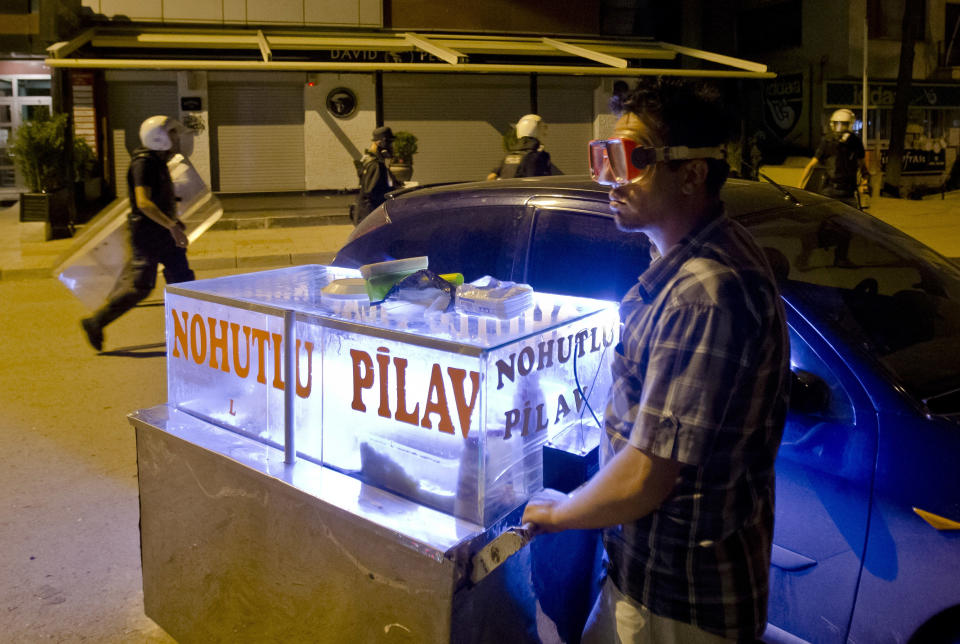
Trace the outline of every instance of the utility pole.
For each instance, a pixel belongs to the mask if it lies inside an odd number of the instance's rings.
[[[868,54],[869,24],[868,17],[866,13],[868,10],[865,4],[863,47],[862,72],[862,138],[865,149],[868,145],[868,105],[869,101],[868,80]]]
[[[904,149],[914,58],[914,45],[918,22],[926,5],[925,0],[906,0],[902,23],[901,48],[897,84],[891,118],[891,135],[883,187],[882,191],[893,196],[900,197],[899,187],[902,169],[902,160]]]

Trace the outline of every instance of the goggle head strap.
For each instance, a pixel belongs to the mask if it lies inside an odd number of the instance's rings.
[[[697,159],[725,159],[725,149],[721,146],[703,147],[673,146],[652,148],[637,145],[632,152],[631,161],[635,168],[643,169],[657,162]]]

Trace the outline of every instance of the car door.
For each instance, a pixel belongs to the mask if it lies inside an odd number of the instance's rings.
[[[824,338],[788,304],[791,348],[791,369],[810,387],[821,387],[827,394],[824,404],[805,402],[796,384],[777,461],[775,530],[771,563],[768,641],[776,641],[783,632],[813,643],[845,642],[856,596],[869,519],[870,498],[877,444],[877,424],[875,410],[858,380]]]
[[[618,230],[610,213],[595,211],[593,202],[571,203],[563,208],[554,207],[549,200],[531,202],[528,206],[533,212],[533,224],[528,251],[520,272],[522,281],[529,284],[537,291],[619,301],[650,263],[650,243],[645,235]]]

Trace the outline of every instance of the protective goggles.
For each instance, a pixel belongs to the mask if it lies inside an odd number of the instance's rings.
[[[604,140],[594,140],[589,143],[589,159],[591,175],[594,181],[604,185],[623,185],[637,182],[644,177],[648,168],[659,162],[676,160],[705,159],[725,159],[723,148],[718,146],[692,148],[685,146],[653,147],[644,146],[629,138],[618,137]]]

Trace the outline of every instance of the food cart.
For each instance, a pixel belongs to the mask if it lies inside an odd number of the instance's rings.
[[[545,485],[571,490],[595,468],[600,416],[611,384],[609,366],[619,327],[615,303],[532,292],[529,303],[508,317],[470,314],[453,307],[392,298],[372,307],[362,299],[330,298],[332,284],[361,278],[357,270],[311,265],[169,285],[165,297],[168,403],[130,414],[136,437],[140,493],[143,588],[146,614],[179,641],[507,642],[576,640],[596,592],[600,547],[596,532],[574,531],[537,537],[510,557],[494,551],[495,568],[477,570],[477,555],[518,522],[527,498]]]

